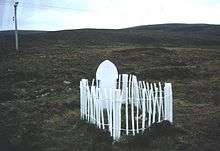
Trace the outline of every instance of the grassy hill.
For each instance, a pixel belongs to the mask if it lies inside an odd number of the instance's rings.
[[[87,29],[56,31],[19,31],[20,47],[20,52],[14,51],[14,36],[12,31],[0,31],[0,148],[7,150],[17,150],[27,151],[32,150],[41,151],[100,150],[174,150],[219,150],[220,130],[219,126],[220,110],[219,96],[220,84],[220,25],[195,24],[165,24],[157,25],[141,26],[123,29],[111,30],[113,29]],[[84,78],[91,79],[95,77],[95,73],[98,66],[104,59],[109,59],[117,65],[120,73],[131,73],[137,75],[140,80],[144,80],[152,82],[163,81],[173,82],[175,107],[174,114],[175,127],[171,131],[165,129],[160,133],[153,134],[149,136],[137,136],[137,138],[125,138],[119,143],[112,145],[109,137],[103,132],[92,127],[79,120],[79,79]],[[70,81],[70,84],[65,84],[65,81]]]
[[[114,30],[110,29],[86,29],[59,31],[52,32],[38,31],[20,31],[19,37],[20,41],[20,46],[22,50],[25,49],[34,49],[40,47],[46,49],[45,51],[57,49],[70,49],[83,48],[104,47],[102,48],[110,47],[131,46],[148,47],[146,46],[161,47],[195,47],[199,46],[206,47],[218,47],[220,44],[220,25],[192,24],[165,24],[163,25],[157,25],[141,26],[130,28]],[[7,31],[5,32],[0,32],[1,45],[1,50],[13,49],[13,31]]]

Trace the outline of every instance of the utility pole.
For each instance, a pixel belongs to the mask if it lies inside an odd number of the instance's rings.
[[[17,7],[19,2],[15,2],[14,7],[14,15],[15,29],[15,47],[17,51],[18,49],[18,36],[17,23]]]

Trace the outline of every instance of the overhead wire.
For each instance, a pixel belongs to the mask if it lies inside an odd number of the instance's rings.
[[[23,2],[19,1],[21,2],[18,1],[20,6],[23,6],[24,8],[29,6],[29,8],[39,9],[43,9],[43,8],[47,9],[51,8],[52,9],[59,9],[72,11],[79,12],[91,11],[92,10],[82,9],[78,9],[67,7],[58,6],[52,5],[48,5],[36,3],[30,2]],[[8,2],[2,1],[4,2],[0,2],[0,5],[4,7],[5,6],[14,6],[14,2]],[[0,15],[1,25],[3,22],[3,16],[2,16],[4,12],[4,10],[1,11],[3,11]]]
[[[10,3],[8,3],[0,3],[0,5],[6,5]]]
[[[29,2],[19,2],[19,5],[27,5],[37,8],[49,8],[62,9],[76,11],[89,11],[91,10],[79,9],[75,9],[68,7],[63,7],[51,5],[41,5],[43,4],[37,5],[36,4]],[[0,5],[15,5],[13,3],[5,2],[0,2]]]
[[[65,10],[80,11],[89,11],[91,10],[81,9],[76,9],[68,7],[63,7],[51,5],[41,5],[43,4],[37,5],[36,4],[29,2],[19,2],[19,5],[26,5],[31,6],[37,8],[48,8],[61,9]],[[0,1],[0,5],[6,5],[10,4],[11,6],[11,3],[6,3],[8,2],[1,3]]]

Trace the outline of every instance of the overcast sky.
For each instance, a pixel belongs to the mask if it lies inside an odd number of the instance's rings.
[[[168,23],[197,23],[220,24],[220,0],[19,0],[18,13],[18,28],[28,30],[60,30],[67,29],[90,28],[121,28],[142,25]],[[0,30],[8,30],[13,29],[13,6],[14,0],[0,0]]]

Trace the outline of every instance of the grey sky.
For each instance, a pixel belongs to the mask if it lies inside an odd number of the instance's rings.
[[[18,13],[18,21],[19,29],[34,30],[59,30],[66,29],[89,28],[120,28],[140,25],[164,23],[199,23],[220,24],[220,0],[19,0]],[[0,0],[0,30],[8,30],[13,29],[13,6],[14,0]]]

